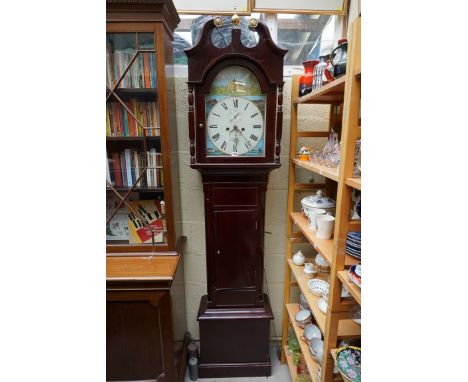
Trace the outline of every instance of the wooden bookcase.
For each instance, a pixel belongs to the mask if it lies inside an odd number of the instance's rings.
[[[107,252],[131,254],[154,252],[174,251],[179,233],[177,212],[179,207],[178,164],[170,155],[177,152],[177,141],[173,71],[173,33],[180,19],[171,0],[147,0],[143,1],[107,0],[106,57],[106,149],[108,166],[106,188],[106,236]]]
[[[354,157],[356,140],[361,136],[359,112],[360,108],[360,81],[361,77],[360,50],[360,39],[361,17],[350,25],[347,71],[346,75],[305,96],[298,98],[298,76],[293,76],[291,95],[291,136],[287,212],[287,232],[284,289],[284,301],[281,363],[287,362],[294,381],[295,369],[287,352],[287,335],[290,327],[294,330],[298,340],[313,382],[330,382],[340,376],[333,374],[333,359],[330,352],[338,346],[338,339],[360,337],[360,326],[350,319],[350,309],[361,302],[361,289],[349,281],[346,268],[360,261],[345,254],[345,245],[347,232],[361,230],[361,221],[349,220],[352,189],[361,190],[361,178],[353,178]],[[336,219],[333,239],[327,240],[317,239],[315,233],[307,230],[307,220],[302,213],[293,211],[299,193],[325,188],[331,197],[336,197]],[[292,260],[294,243],[305,243],[313,246],[331,266],[329,277],[330,289],[327,315],[321,313],[317,306],[317,298],[309,292],[302,268],[295,265]],[[328,136],[332,126],[336,126],[336,109],[342,112],[341,135],[341,154],[339,170],[296,159],[296,142],[298,138],[315,138]],[[312,359],[307,344],[300,339],[304,331],[296,325],[294,317],[299,309],[299,304],[291,302],[291,287],[297,287],[301,290],[308,302],[315,322],[322,332],[324,343],[324,354],[321,366],[321,381],[317,380],[317,362]],[[300,104],[331,104],[329,127],[329,131],[319,132],[297,132],[298,113]],[[325,184],[297,183],[296,172],[300,167],[325,178]],[[343,283],[351,294],[352,299],[341,299],[341,291]],[[319,272],[317,278],[323,278],[327,276]]]

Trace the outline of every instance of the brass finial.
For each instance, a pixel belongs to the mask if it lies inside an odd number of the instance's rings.
[[[215,26],[218,28],[219,28],[223,25],[223,21],[222,17],[218,16],[216,16],[213,21],[214,21]]]
[[[258,20],[255,18],[251,18],[249,21],[249,27],[253,28],[257,27],[258,23]]]
[[[237,15],[236,10],[236,6],[234,6],[234,14],[231,18],[231,21],[236,29],[240,22],[240,16]]]

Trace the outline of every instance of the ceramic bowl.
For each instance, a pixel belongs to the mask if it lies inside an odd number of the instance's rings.
[[[357,285],[359,287],[361,287],[361,278],[358,274],[357,276],[356,269],[357,265],[353,265],[348,271],[348,274],[350,281]]]
[[[302,310],[298,312],[295,317],[296,322],[299,327],[304,328],[307,324],[311,323],[311,312],[308,310]]]
[[[323,280],[317,279],[313,279],[308,282],[308,287],[310,291],[313,295],[318,297],[322,297],[324,292],[328,293],[329,289],[329,283]]]
[[[333,355],[334,361],[335,359],[335,364],[344,380],[348,382],[361,382],[361,349],[358,347],[350,346],[346,346],[338,349]]]
[[[354,266],[352,267],[354,267],[353,270],[357,276],[361,277],[361,265],[360,263]]]
[[[314,261],[317,267],[320,272],[326,273],[330,272],[330,267],[329,265],[323,257],[319,254],[317,254]]]
[[[309,345],[309,349],[312,357],[315,361],[321,363],[323,355],[323,349],[324,341],[320,339],[316,338],[314,338],[310,341]]]
[[[316,325],[312,324],[309,324],[305,326],[304,331],[304,336],[306,340],[310,341],[314,338],[316,338],[321,339],[322,337],[320,329]]]
[[[302,310],[310,310],[310,307],[306,299],[302,293],[300,293],[299,296],[299,303]]]

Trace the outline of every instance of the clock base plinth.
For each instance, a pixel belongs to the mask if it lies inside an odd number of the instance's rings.
[[[269,352],[270,322],[273,316],[268,296],[264,294],[264,307],[220,308],[207,308],[207,295],[202,297],[197,319],[199,323],[200,333],[200,345],[199,378],[243,377],[266,376],[271,376],[271,364]]]

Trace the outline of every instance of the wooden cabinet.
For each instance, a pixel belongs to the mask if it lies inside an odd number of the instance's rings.
[[[173,302],[171,296],[171,288],[177,272],[180,268],[181,254],[168,252],[157,256],[107,256],[106,309],[106,372],[108,381],[128,381],[153,380],[171,382],[182,381],[185,370],[185,357],[188,338],[176,340],[174,330]]]
[[[128,0],[107,0],[106,67],[106,140],[107,162],[107,207],[106,231],[107,253],[153,252],[175,250],[177,238],[180,234],[177,224],[181,219],[175,214],[179,203],[178,174],[178,163],[171,159],[171,152],[177,152],[177,139],[173,71],[173,32],[180,20],[171,0],[132,1]]]

